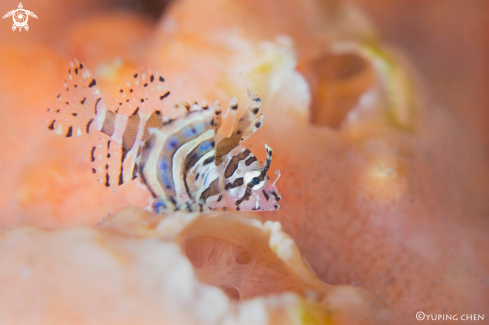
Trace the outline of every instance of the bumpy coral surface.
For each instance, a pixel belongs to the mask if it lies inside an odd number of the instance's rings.
[[[157,216],[133,208],[124,210],[115,216],[102,222],[98,228],[77,228],[52,232],[31,228],[18,228],[2,235],[0,239],[1,288],[0,299],[3,311],[0,315],[0,322],[8,324],[24,323],[47,324],[99,324],[283,324],[359,324],[385,322],[386,314],[374,294],[353,286],[331,286],[321,282],[304,262],[293,240],[280,230],[280,223],[268,221],[263,223],[246,213],[177,214],[166,216]]]
[[[27,33],[12,35],[8,24],[0,48],[0,130],[1,168],[4,172],[0,180],[1,275],[0,318],[4,322],[49,323],[199,323],[365,323],[413,324],[418,310],[430,314],[489,314],[488,204],[489,178],[486,150],[459,117],[434,102],[428,85],[399,53],[384,44],[369,22],[355,8],[338,1],[285,1],[183,0],[173,2],[154,24],[136,14],[100,11],[96,4],[86,3],[96,14],[88,17],[84,2],[66,6],[53,0],[41,11],[26,6],[40,17]],[[88,155],[91,138],[59,139],[46,131],[43,114],[64,78],[66,63],[75,56],[91,64],[103,94],[110,98],[133,68],[149,64],[166,76],[174,99],[228,102],[235,95],[245,104],[247,87],[262,97],[265,125],[246,145],[261,159],[265,158],[264,141],[274,149],[272,169],[280,170],[281,208],[275,212],[251,216],[237,214],[148,216],[136,209],[114,214],[126,205],[146,207],[148,192],[134,181],[113,193],[90,178]],[[79,17],[72,23],[67,17]]]

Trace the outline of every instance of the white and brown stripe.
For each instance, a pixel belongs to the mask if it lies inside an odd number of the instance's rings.
[[[213,118],[212,112],[202,110],[188,113],[185,117],[173,121],[152,132],[150,138],[143,144],[141,155],[138,161],[141,178],[152,194],[155,199],[152,207],[156,210],[176,210],[180,209],[193,210],[203,208],[206,199],[201,201],[201,195],[212,183],[218,177],[214,162],[215,132],[212,124]]]
[[[168,118],[164,117],[162,111],[167,103],[166,99],[170,94],[165,84],[165,80],[158,72],[144,71],[134,74],[131,79],[126,82],[127,88],[120,89],[119,105],[109,110],[101,96],[95,79],[89,70],[76,60],[71,62],[68,71],[68,78],[65,82],[63,91],[57,96],[57,106],[48,109],[49,114],[56,114],[48,123],[48,130],[54,130],[59,136],[70,137],[99,131],[107,135],[110,139],[103,140],[101,144],[92,147],[90,151],[90,159],[93,164],[92,171],[105,186],[121,185],[128,181],[137,177],[137,170],[135,164],[140,144],[149,138],[149,128],[160,128]]]
[[[277,209],[280,198],[274,184],[267,184],[272,155],[270,147],[266,146],[267,158],[264,167],[242,143],[263,125],[263,115],[260,111],[261,99],[256,96],[240,118],[236,119],[238,104],[236,96],[231,101],[224,115],[218,100],[211,106],[205,101],[188,103],[180,100],[175,106],[184,114],[171,120],[168,116],[173,106],[166,100],[169,96],[164,77],[150,70],[135,73],[119,91],[120,96],[116,104],[109,109],[99,93],[97,82],[83,65],[75,60],[70,66],[63,90],[58,96],[57,104],[47,111],[53,116],[48,122],[48,129],[63,137],[71,137],[98,131],[105,135],[102,143],[91,147],[89,157],[93,165],[92,171],[106,187],[121,185],[139,176],[153,196],[152,209],[157,212],[168,212],[176,210],[201,211],[206,208],[218,209],[257,210],[265,211]],[[232,116],[233,124],[228,136],[221,135],[216,146],[216,134],[228,116]]]
[[[117,109],[118,113],[108,110],[101,132],[106,134],[119,144],[120,155],[116,155],[113,160],[109,163],[110,171],[105,170],[105,185],[110,186],[115,185],[119,186],[128,181],[135,179],[138,175],[138,169],[136,161],[140,152],[140,147],[149,137],[151,128],[159,128],[170,119],[162,114],[164,100],[168,97],[170,93],[164,85],[165,79],[157,73],[143,72],[133,74],[133,80],[127,82],[127,89],[119,89],[124,101],[119,102]],[[98,164],[106,163],[102,158]],[[132,112],[127,116],[120,113]],[[132,94],[126,97],[126,93]]]

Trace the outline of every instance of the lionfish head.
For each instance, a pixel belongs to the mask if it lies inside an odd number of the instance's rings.
[[[233,157],[227,165],[224,171],[224,194],[220,206],[241,211],[272,211],[279,208],[279,202],[281,198],[275,185],[280,175],[273,181],[270,180],[267,174],[272,162],[272,149],[266,144],[267,156],[264,166],[256,158],[249,150],[242,147],[234,149],[231,153]]]

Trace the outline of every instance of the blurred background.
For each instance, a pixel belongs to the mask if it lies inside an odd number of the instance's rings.
[[[485,108],[489,98],[489,40],[486,33],[489,28],[489,3],[484,0],[380,0],[376,1],[360,0],[348,0],[360,7],[373,23],[385,41],[403,51],[416,65],[430,88],[434,97],[465,123],[469,131],[489,145],[489,111]],[[68,58],[75,53],[80,57],[105,53],[104,56],[117,55],[124,57],[124,47],[116,37],[125,37],[130,38],[129,44],[136,44],[145,40],[138,37],[155,25],[163,13],[175,0],[112,0],[60,1],[56,0],[38,1],[24,2],[24,7],[36,13],[41,18],[37,20],[31,18],[32,29],[21,35],[11,32],[12,19],[2,19],[0,31],[0,44],[4,46],[20,43],[26,44],[27,39],[53,46]],[[4,14],[18,6],[18,0],[4,0],[0,5],[1,10]],[[92,43],[91,53],[80,53],[78,46],[84,39]],[[110,33],[115,28],[121,29],[119,33]],[[128,15],[130,19],[124,20],[124,15]],[[120,12],[119,17],[113,12]]]
[[[489,2],[482,0],[459,1],[455,0],[383,0],[377,1],[357,0],[353,2],[359,5],[370,18],[385,40],[405,52],[416,65],[422,76],[428,80],[427,85],[433,90],[432,94],[438,102],[448,109],[467,126],[467,130],[486,143],[486,149],[489,142],[489,111],[487,107],[489,100],[489,39],[486,34],[489,29]]]
[[[133,182],[118,189],[115,196],[86,175],[90,167],[82,142],[61,139],[46,131],[46,108],[52,104],[66,74],[67,63],[75,57],[92,69],[103,94],[110,98],[129,71],[148,64],[166,75],[180,98],[224,98],[244,92],[238,73],[247,59],[262,83],[247,79],[272,100],[266,79],[281,69],[296,71],[295,53],[284,39],[274,40],[277,33],[289,34],[297,50],[299,72],[308,58],[308,50],[317,48],[326,72],[315,77],[325,79],[325,88],[339,80],[337,90],[342,90],[342,77],[355,96],[348,104],[351,110],[364,90],[362,82],[373,80],[371,67],[356,56],[336,61],[328,55],[330,41],[381,39],[380,44],[398,48],[421,82],[419,92],[428,96],[427,105],[420,105],[419,134],[391,125],[381,109],[377,120],[352,119],[350,128],[310,126],[304,107],[316,93],[305,86],[297,91],[305,97],[295,98],[289,88],[281,88],[282,102],[267,101],[284,110],[275,110],[269,103],[266,121],[272,121],[250,145],[262,150],[265,137],[279,154],[273,164],[286,175],[278,183],[284,198],[281,209],[262,217],[279,221],[296,242],[321,279],[330,284],[354,284],[379,294],[390,307],[404,309],[407,315],[429,303],[437,312],[465,301],[466,312],[477,303],[482,311],[488,298],[487,222],[489,215],[487,191],[489,140],[489,41],[489,2],[485,0],[322,0],[299,1],[287,0],[214,0],[215,10],[196,0],[87,0],[83,1],[29,0],[22,7],[35,13],[39,19],[29,17],[29,31],[12,31],[12,16],[2,19],[0,26],[0,231],[22,225],[28,225],[54,229],[71,226],[94,225],[103,217],[127,205],[146,206],[148,194]],[[358,6],[368,19],[350,12],[335,11],[344,1]],[[2,16],[18,7],[19,0],[3,0],[0,4]],[[227,27],[235,25],[245,32],[234,34]],[[357,70],[342,65],[357,63]],[[257,41],[273,40],[262,47]]]
[[[177,71],[188,68],[197,80],[189,86],[183,98],[202,92],[212,93],[212,86],[197,82],[212,70],[194,63],[190,68],[187,64],[193,57],[181,55],[181,62],[168,67],[162,58],[172,56],[179,46],[166,48],[172,36],[161,36],[162,31],[172,30],[172,19],[165,21],[161,18],[172,7],[183,7],[186,15],[199,17],[199,12],[188,0],[184,6],[177,0],[98,0],[76,1],[47,0],[23,2],[24,9],[31,10],[40,18],[29,18],[30,31],[12,31],[12,16],[0,21],[0,131],[2,135],[0,169],[9,173],[2,175],[0,188],[22,200],[10,199],[9,193],[0,197],[0,228],[19,223],[8,220],[14,213],[28,219],[32,214],[28,210],[35,206],[35,214],[45,212],[54,213],[48,204],[44,209],[40,208],[46,201],[53,201],[52,188],[70,188],[63,179],[75,176],[67,171],[61,179],[56,175],[76,158],[79,169],[88,168],[79,162],[86,158],[71,144],[54,140],[43,130],[44,110],[50,105],[63,80],[67,62],[75,57],[89,66],[98,78],[103,78],[102,92],[110,96],[122,77],[138,66],[150,64],[178,79]],[[364,12],[385,43],[398,49],[412,62],[432,105],[436,105],[460,122],[464,134],[482,144],[486,155],[489,149],[489,112],[486,108],[489,98],[489,40],[486,34],[489,27],[489,3],[484,0],[381,0],[377,1],[349,0]],[[211,54],[199,41],[193,43],[192,29],[206,23],[206,19],[213,23],[226,19],[226,9],[216,8],[214,17],[202,17],[192,23],[176,10],[176,19],[183,19],[190,28],[182,33],[185,46]],[[278,24],[278,32],[298,33],[295,37],[298,44],[302,38],[301,19],[289,23],[286,6],[282,11],[273,9],[275,1],[260,3],[277,14],[273,24]],[[249,11],[238,15],[250,30],[250,35],[263,33],[260,22],[265,17],[256,17],[257,12]],[[144,194],[134,196],[134,189],[128,189],[132,194],[119,201],[112,197],[104,197],[106,205],[119,208],[126,204],[145,204]],[[39,149],[38,140],[43,137],[66,153],[54,159],[54,152]],[[19,6],[18,0],[5,0],[0,3],[3,15]],[[53,153],[53,159],[45,166],[36,165],[36,158]],[[319,1],[326,10],[333,11],[339,0]],[[35,170],[47,170],[54,172],[50,177],[39,175]],[[180,88],[189,81],[183,77],[175,82]],[[78,217],[72,216],[71,220],[87,220],[84,212]],[[218,58],[221,52],[220,48],[210,46]],[[54,203],[65,200],[61,194]],[[55,183],[47,185],[46,178]],[[94,186],[87,183],[82,186]]]

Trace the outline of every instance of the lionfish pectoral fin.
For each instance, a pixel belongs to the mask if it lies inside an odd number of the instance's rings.
[[[92,146],[89,159],[92,163],[92,172],[97,178],[97,180],[107,187],[115,188],[116,186],[120,186],[138,177],[138,168],[136,158],[132,152],[126,152],[121,145],[112,139],[105,137],[96,145]]]
[[[95,130],[100,130],[101,125],[105,115],[106,106],[100,95],[97,83],[90,71],[85,68],[83,64],[76,60],[70,63],[67,79],[65,80],[63,88],[57,95],[57,99],[56,104],[48,108],[46,112],[50,115],[47,125],[48,129],[63,137],[74,137],[89,133]]]
[[[115,99],[116,104],[113,108],[115,112],[128,116],[138,114],[143,120],[149,118],[153,113],[157,111],[161,112],[162,116],[167,116],[173,109],[169,100],[170,93],[164,77],[159,72],[148,69],[141,69],[137,72],[133,72],[132,76],[127,79],[124,87],[118,89],[119,96]]]

